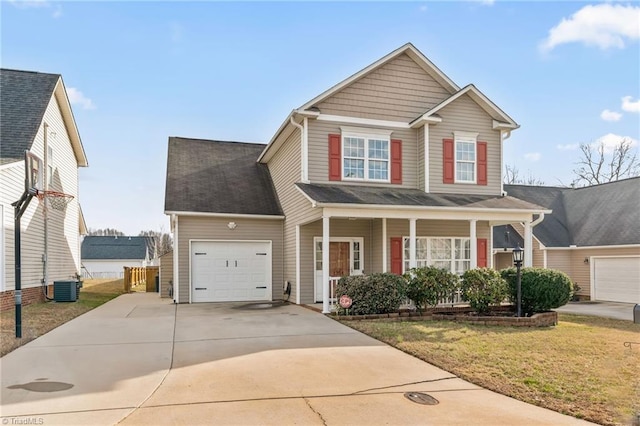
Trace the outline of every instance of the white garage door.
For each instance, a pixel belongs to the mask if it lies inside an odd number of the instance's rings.
[[[191,245],[191,252],[192,302],[249,301],[256,301],[271,300],[271,241],[193,241]]]
[[[594,300],[634,303],[640,303],[640,257],[618,257],[614,258],[593,258],[594,270]]]

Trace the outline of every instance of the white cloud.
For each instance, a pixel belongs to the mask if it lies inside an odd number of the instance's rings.
[[[80,105],[84,109],[95,109],[96,107],[93,102],[90,98],[85,97],[83,93],[75,88],[71,87],[67,87],[67,94],[69,98],[70,103],[74,105]]]
[[[618,112],[612,111],[611,111],[607,109],[604,109],[600,115],[600,118],[605,121],[610,121],[615,122],[620,120],[622,116],[622,114]]]
[[[626,96],[622,98],[622,103],[621,107],[624,111],[631,112],[640,112],[640,98],[636,101],[632,101],[632,96]]]
[[[575,150],[579,148],[579,144],[577,143],[573,143],[575,144],[559,144],[555,147],[559,150],[564,151],[568,151]]]
[[[427,5],[422,5],[419,7],[419,11],[422,12],[426,12],[428,9]]]
[[[52,17],[56,19],[61,17],[63,15],[62,8],[61,4],[54,4],[48,0],[8,0],[8,3],[19,9],[38,9],[53,8]]]
[[[495,0],[480,0],[480,2],[482,5],[491,6],[495,4]]]
[[[52,17],[56,19],[61,17],[63,14],[62,10],[62,6],[58,5],[56,5],[52,14]]]
[[[563,18],[561,22],[550,30],[548,36],[540,45],[540,49],[544,52],[550,51],[557,46],[565,43],[580,42],[588,46],[596,46],[602,49],[625,47],[625,41],[632,41],[640,39],[640,7],[636,6],[605,3],[595,5],[588,5],[579,10],[569,18]]]
[[[540,153],[536,152],[534,153],[526,153],[524,156],[524,158],[532,162],[536,162],[540,160],[542,155]]]
[[[604,152],[609,153],[613,152],[613,150],[623,139],[627,139],[631,141],[631,146],[633,147],[638,146],[638,140],[627,136],[622,136],[611,133],[609,133],[597,139],[592,145],[594,148],[598,147],[601,142],[604,146]]]

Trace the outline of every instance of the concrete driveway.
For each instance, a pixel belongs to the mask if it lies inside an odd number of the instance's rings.
[[[595,316],[617,319],[633,321],[633,311],[635,304],[631,303],[608,302],[594,301],[587,301],[583,302],[570,302],[562,307],[553,310],[562,313]]]
[[[500,424],[555,425],[588,423],[503,396],[480,388],[308,309],[291,305],[274,307],[233,304],[172,305],[153,294],[134,293],[122,296],[62,326],[0,359],[3,424],[122,424],[230,424],[255,425],[272,424],[333,425],[415,424],[424,425],[475,424],[496,425]],[[407,392],[423,392],[438,400],[439,405],[424,405],[412,402],[403,395]]]

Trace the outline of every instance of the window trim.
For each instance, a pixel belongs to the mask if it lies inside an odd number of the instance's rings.
[[[478,180],[478,148],[477,146],[479,133],[456,131],[454,133],[454,183],[476,185]],[[458,160],[457,156],[458,152],[457,147],[459,142],[462,143],[470,143],[473,139],[474,153],[474,161],[462,160]],[[458,180],[458,162],[473,164],[473,180]]]
[[[368,182],[391,183],[391,137],[392,131],[341,126],[341,177],[343,181]],[[346,176],[345,171],[345,138],[357,138],[364,139],[364,178],[359,178]],[[387,151],[388,155],[386,160],[382,159],[372,159],[375,161],[385,161],[387,164],[387,179],[375,179],[369,177],[369,143],[371,139],[376,140],[385,140],[387,143]],[[346,157],[350,159],[355,157]]]
[[[422,239],[427,239],[427,255],[426,259],[419,259],[425,262],[427,266],[434,265],[431,256],[431,244],[433,240],[451,240],[451,257],[448,261],[450,262],[450,271],[454,271],[456,262],[464,261],[468,261],[471,266],[471,257],[469,259],[455,259],[455,240],[460,240],[462,241],[469,240],[469,255],[471,256],[471,237],[464,237],[456,236],[452,237],[444,236],[417,236],[415,240]],[[405,254],[406,250],[405,245],[406,241],[408,241],[410,237],[404,235],[402,238],[403,243],[402,250],[402,262],[403,274],[408,270],[406,266],[409,261]],[[457,274],[461,274],[464,272],[456,272]],[[436,261],[443,261],[440,259],[436,259]],[[419,261],[417,257],[415,261]]]

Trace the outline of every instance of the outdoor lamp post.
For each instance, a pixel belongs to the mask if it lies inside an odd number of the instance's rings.
[[[521,268],[523,261],[524,252],[522,248],[518,245],[513,250],[513,260],[516,266],[517,270],[517,317],[522,317],[521,298]]]

